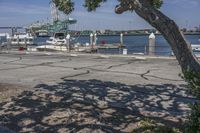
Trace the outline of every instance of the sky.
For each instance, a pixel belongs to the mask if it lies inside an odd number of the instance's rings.
[[[71,29],[80,30],[99,30],[103,29],[124,30],[131,30],[148,28],[152,28],[151,26],[133,12],[127,12],[120,15],[114,13],[114,9],[117,3],[117,0],[109,0],[101,6],[103,7],[98,8],[96,12],[87,12],[85,8],[82,6],[84,0],[75,0],[75,11],[69,16],[79,21],[75,24],[70,26]],[[50,5],[49,7],[50,0],[0,0],[0,26],[26,26],[37,21],[45,21],[51,18],[50,9]],[[191,29],[195,27],[200,25],[200,14],[199,16],[200,8],[200,0],[164,0],[164,4],[160,10],[165,14],[171,18],[176,21],[176,22],[181,28],[184,27]]]

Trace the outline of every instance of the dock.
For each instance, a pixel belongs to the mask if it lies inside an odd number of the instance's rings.
[[[124,48],[127,46],[120,44],[102,44],[104,45],[100,44],[96,46],[95,47],[95,48],[100,49],[113,49]]]

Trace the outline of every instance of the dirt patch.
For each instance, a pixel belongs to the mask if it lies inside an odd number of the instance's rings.
[[[14,84],[0,83],[0,103],[8,100],[12,97],[15,96],[17,96],[25,90],[27,88],[24,86]]]

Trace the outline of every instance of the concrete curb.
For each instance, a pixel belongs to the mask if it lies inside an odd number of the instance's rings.
[[[78,53],[74,52],[70,53],[58,52],[40,52],[36,51],[38,52],[21,51],[1,51],[0,54],[13,54],[22,55],[26,54],[41,55],[53,56],[56,55],[69,56],[73,57],[84,56],[96,57],[109,58],[134,58],[143,60],[148,59],[176,59],[175,56],[157,56],[141,55],[121,55],[105,54],[100,54],[96,53],[98,54],[84,53]]]

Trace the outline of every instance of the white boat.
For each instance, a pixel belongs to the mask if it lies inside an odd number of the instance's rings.
[[[0,33],[0,37],[8,37],[11,36],[7,33]]]
[[[49,38],[50,39],[45,42],[47,43],[33,48],[32,47],[28,47],[28,50],[31,51],[67,51],[68,49],[66,44],[67,44],[66,38],[65,34],[61,32],[57,32],[56,34],[55,32],[53,36]]]
[[[194,45],[190,45],[192,46],[192,50],[195,52],[200,52],[200,45],[196,44]]]
[[[9,38],[12,45],[33,45],[34,43],[34,37],[29,33],[16,33],[14,36],[10,37]]]
[[[66,45],[66,38],[65,34],[61,32],[56,32],[58,33],[54,33],[54,36],[49,38],[50,39],[46,41],[47,44],[56,45]]]
[[[49,37],[48,31],[46,30],[39,30],[35,33],[37,37]]]
[[[66,46],[58,45],[40,45],[42,46],[37,46],[35,49],[37,50],[29,50],[32,51],[67,51],[68,50]]]
[[[89,43],[82,44],[78,43],[74,44],[74,50],[77,52],[90,52],[91,51],[91,47]]]

